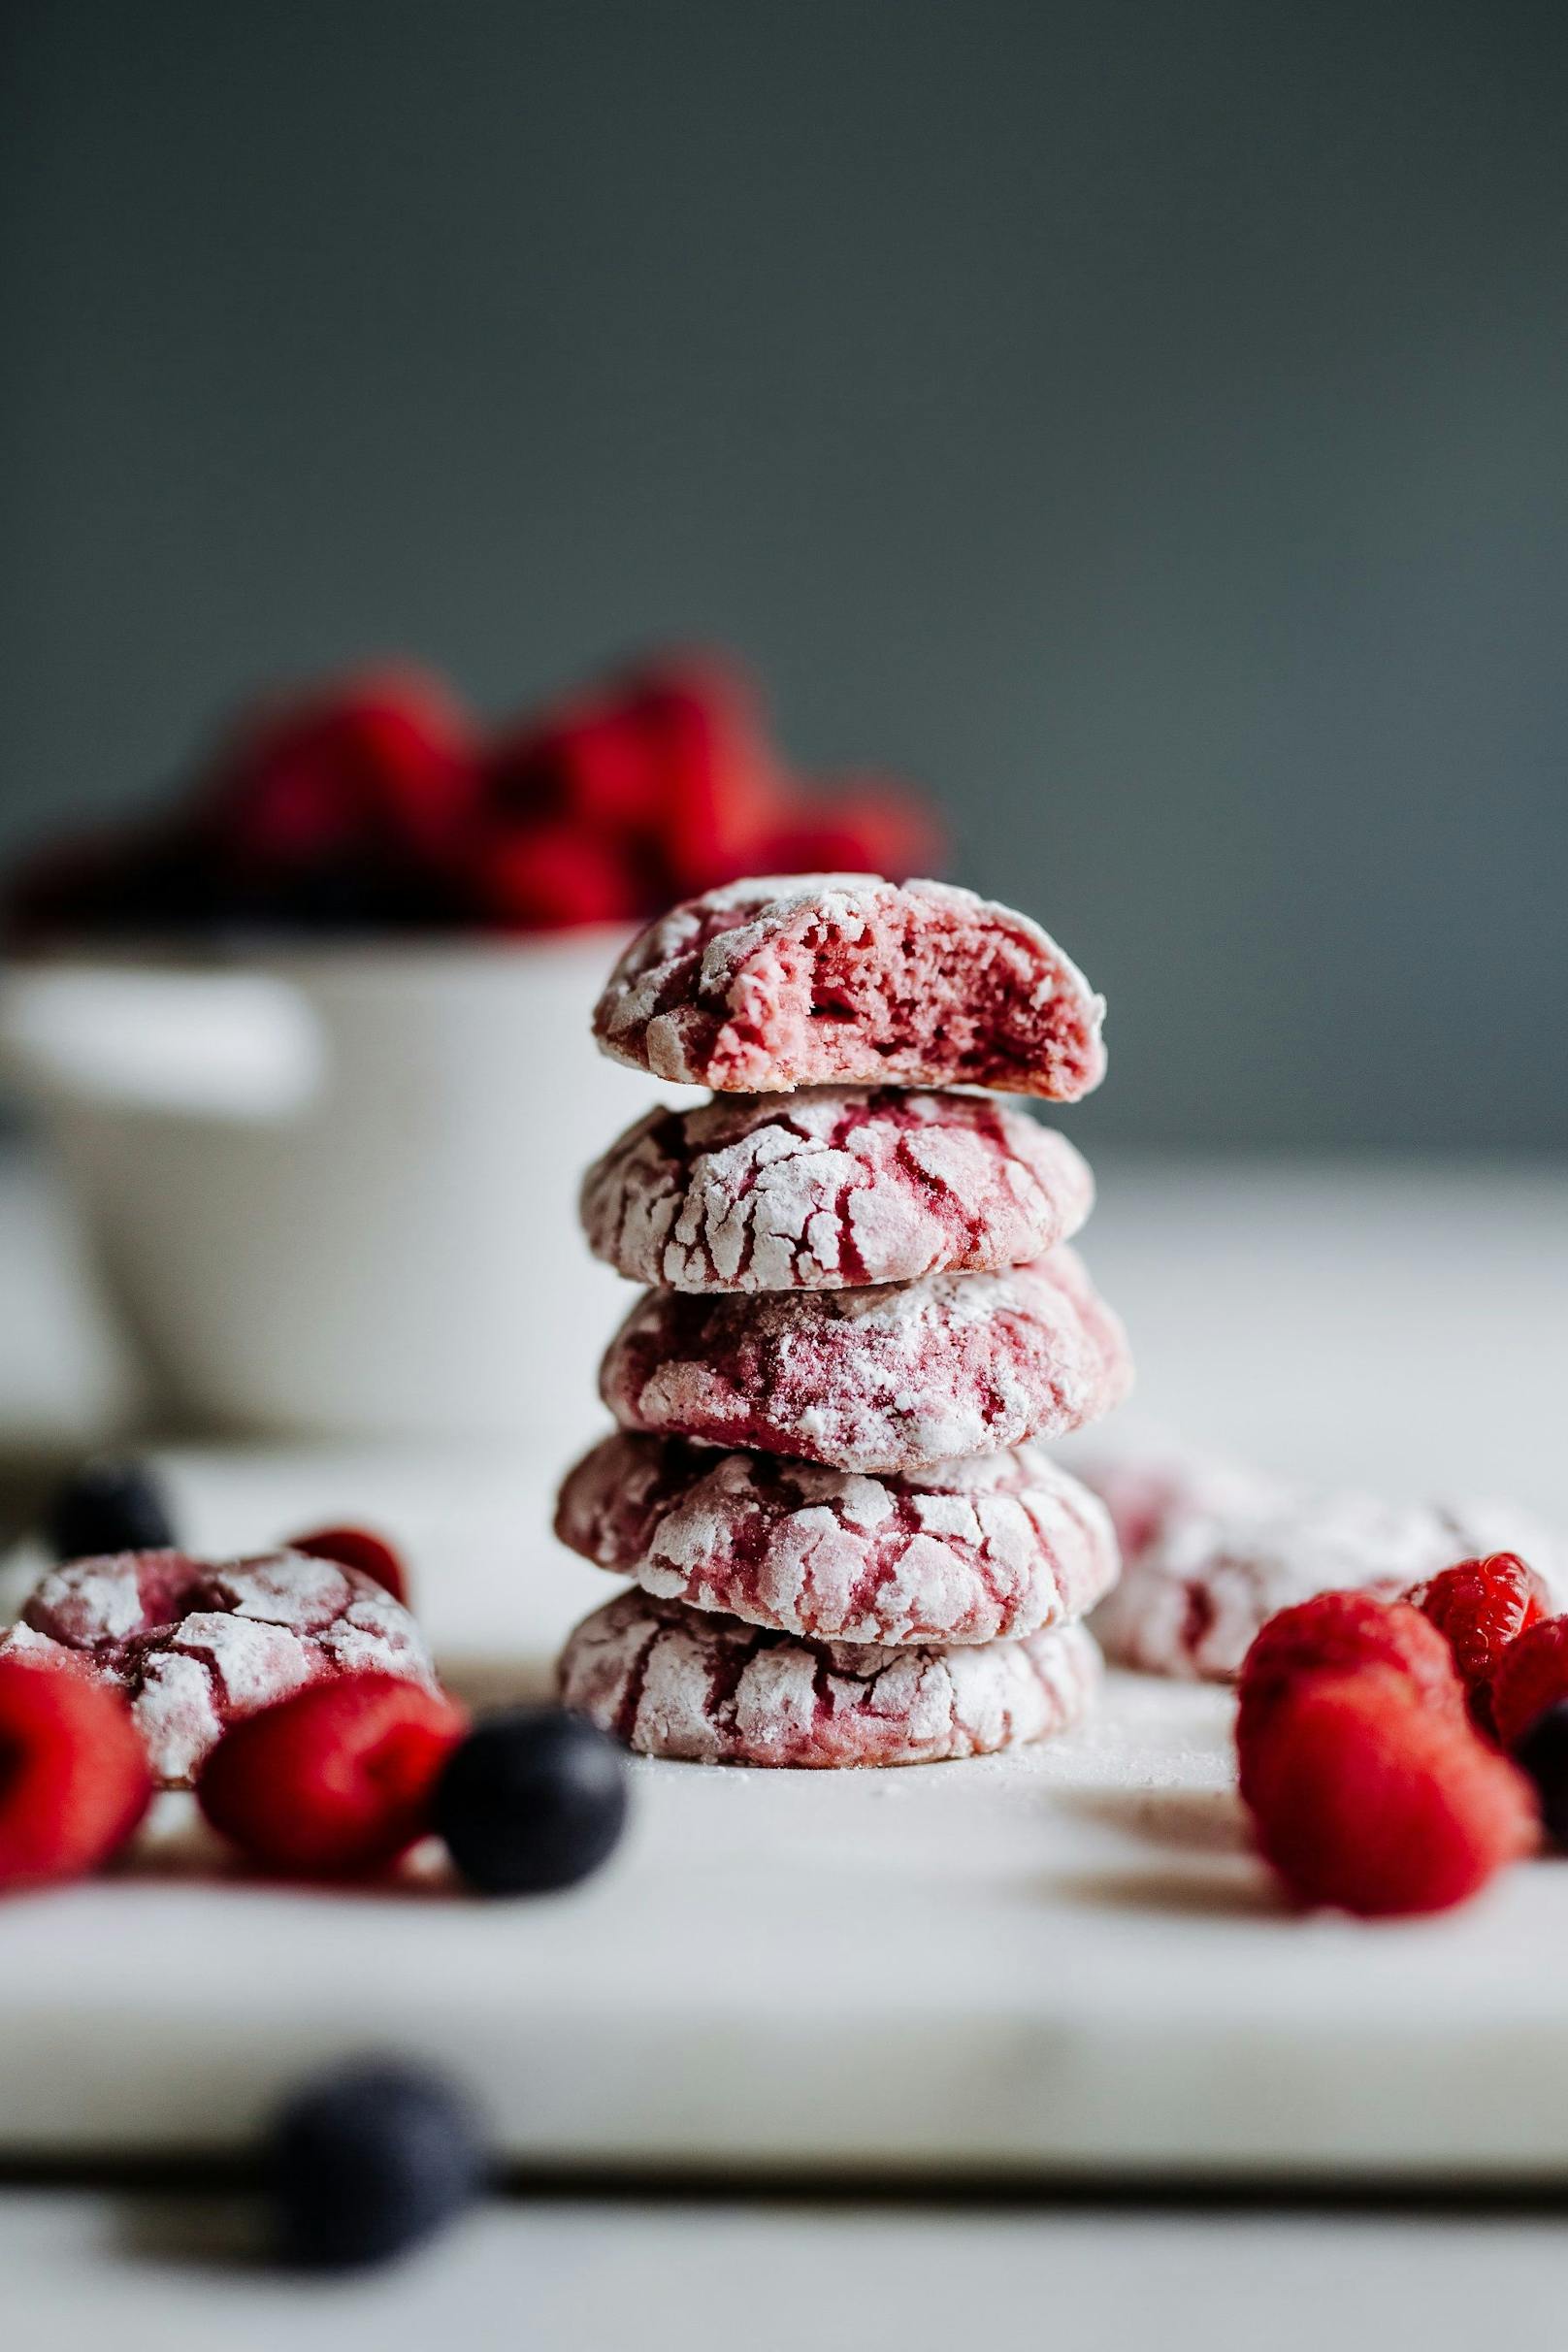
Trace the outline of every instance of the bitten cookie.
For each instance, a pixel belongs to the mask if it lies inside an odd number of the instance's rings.
[[[620,1426],[798,1456],[854,1472],[922,1472],[959,1456],[998,1452],[1036,1436],[1062,1434],[1109,1412],[1128,1388],[1131,1367],[1125,1333],[1069,1248],[1002,1274],[937,1274],[908,1285],[744,1296],[649,1291],[635,1307],[606,1351],[600,1379],[603,1397]]]
[[[952,1649],[815,1643],[697,1612],[635,1589],[617,1597],[575,1628],[561,1658],[561,1699],[639,1753],[697,1762],[819,1768],[918,1764],[976,1755],[1054,1736],[1081,1718],[1098,1686],[1101,1661],[1092,1637],[1079,1624],[1042,1632],[1024,1640]]]
[[[649,1593],[813,1639],[879,1644],[974,1644],[1025,1635],[1088,1613],[1114,1584],[1119,1558],[1108,1514],[1090,1491],[1030,1448],[948,1463],[925,1477],[872,1479],[768,1454],[714,1452],[681,1442],[622,1433],[605,1439],[574,1468],[562,1489],[555,1524],[558,1538],[598,1565],[632,1577]]]
[[[369,1576],[326,1560],[285,1551],[252,1558],[210,1564],[168,1551],[112,1555],[77,1561],[47,1574],[25,1604],[21,1620],[0,1642],[0,1650],[89,1670],[124,1689],[147,1747],[153,1773],[167,1785],[185,1784],[229,1723],[311,1682],[342,1672],[377,1671],[435,1687],[434,1669],[421,1634],[408,1613]]]
[[[823,1084],[979,1085],[1068,1102],[1090,1092],[1104,1075],[1103,1002],[1058,945],[1032,920],[963,889],[925,880],[897,885],[873,875],[831,874],[751,878],[682,903],[648,928],[622,956],[596,1008],[594,1029],[604,1053],[664,1078],[753,1094]]]
[[[1555,1541],[1521,1511],[1494,1503],[1392,1504],[1356,1491],[1306,1490],[1259,1471],[1195,1456],[1157,1456],[1077,1465],[1110,1508],[1126,1554],[1122,1582],[1097,1614],[1096,1630],[1113,1659],[1143,1670],[1186,1679],[1233,1679],[1255,1636],[1269,1617],[1327,1589],[1365,1588],[1391,1597],[1457,1561],[1500,1550],[1518,1551],[1555,1586],[1560,1572]]]
[[[997,1270],[1035,1258],[1078,1230],[1094,1203],[1089,1166],[1068,1141],[1024,1113],[982,1094],[908,1092],[887,1089],[809,1089],[786,1095],[722,1096],[687,1113],[657,1108],[627,1131],[587,1174],[581,1195],[582,1225],[595,1254],[634,1280],[688,1291],[826,1289],[910,1280],[937,1270]]]

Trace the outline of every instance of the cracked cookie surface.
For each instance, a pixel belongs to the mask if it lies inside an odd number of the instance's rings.
[[[123,1688],[147,1746],[153,1773],[166,1785],[183,1785],[230,1722],[307,1684],[343,1672],[377,1671],[435,1687],[431,1657],[413,1618],[383,1587],[358,1570],[289,1551],[213,1563],[174,1552],[114,1554],[76,1561],[49,1572],[35,1588],[0,1649],[88,1669]]]
[[[1062,1101],[1074,1101],[1098,1084],[1104,1072],[1103,1003],[1057,943],[1030,919],[964,889],[924,880],[896,885],[874,874],[800,874],[744,879],[676,906],[635,939],[614,969],[595,1010],[594,1032],[605,1054],[666,1079],[754,1094],[826,1084],[977,1085]]]
[[[621,1427],[795,1456],[847,1470],[908,1473],[1074,1429],[1109,1412],[1130,1386],[1131,1359],[1120,1321],[1096,1294],[1073,1251],[1064,1247],[1028,1266],[996,1274],[941,1273],[909,1284],[852,1290],[742,1295],[650,1291],[634,1308],[607,1350],[601,1373],[601,1395]]]
[[[1055,1736],[1081,1718],[1099,1685],[1101,1667],[1095,1643],[1077,1623],[1014,1641],[950,1649],[818,1643],[700,1613],[633,1588],[595,1613],[571,1635],[559,1665],[562,1701],[639,1753],[694,1762],[819,1769],[913,1765],[978,1755]]]
[[[1327,1590],[1360,1588],[1388,1598],[1467,1557],[1503,1550],[1518,1552],[1560,1592],[1560,1546],[1526,1512],[1497,1502],[1397,1503],[1350,1489],[1314,1489],[1247,1466],[1202,1455],[1154,1452],[1074,1465],[1107,1504],[1124,1551],[1123,1579],[1096,1615],[1095,1627],[1113,1660],[1146,1671],[1184,1679],[1231,1680],[1263,1622],[1278,1613]]]
[[[1091,1491],[1030,1448],[947,1463],[923,1478],[868,1477],[767,1454],[715,1452],[679,1441],[621,1433],[603,1440],[571,1473],[562,1489],[555,1532],[572,1550],[661,1597],[814,1639],[875,1644],[975,1644],[1022,1636],[1082,1616],[1105,1596],[1117,1575],[1118,1553],[1109,1515]]]
[[[722,1096],[688,1112],[657,1108],[632,1127],[589,1171],[581,1192],[581,1223],[594,1253],[632,1280],[692,1292],[826,1289],[905,1281],[943,1269],[992,1271],[1029,1261],[1077,1232],[1093,1208],[1094,1185],[1088,1165],[1072,1144],[1021,1111],[983,1094],[818,1087],[784,1095]]]

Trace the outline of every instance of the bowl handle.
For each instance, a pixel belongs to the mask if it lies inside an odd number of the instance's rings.
[[[240,1124],[275,1124],[300,1116],[325,1089],[328,1056],[320,1022],[306,996],[283,980],[258,973],[168,971],[64,963],[13,970],[0,985],[0,1067],[30,1098]]]

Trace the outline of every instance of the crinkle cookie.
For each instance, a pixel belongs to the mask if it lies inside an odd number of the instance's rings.
[[[572,1471],[563,1486],[555,1525],[560,1540],[603,1568],[632,1576],[650,1594],[814,1639],[877,1644],[983,1643],[1025,1635],[1084,1615],[1106,1595],[1118,1572],[1118,1552],[1108,1514],[1089,1490],[1031,1448],[951,1462],[921,1478],[867,1477],[768,1454],[715,1452],[681,1441],[622,1433],[603,1440]]]
[[[594,1031],[605,1054],[664,1078],[754,1094],[824,1084],[978,1085],[1067,1102],[1088,1094],[1104,1076],[1103,1003],[1061,948],[1030,919],[963,889],[925,880],[897,885],[875,875],[817,874],[745,879],[683,903],[641,932],[618,963],[595,1011]]]
[[[899,1287],[746,1295],[647,1292],[611,1341],[600,1374],[603,1398],[620,1426],[800,1457],[846,1470],[909,1474],[965,1455],[999,1452],[1036,1436],[1063,1434],[1103,1415],[1122,1399],[1130,1382],[1130,1356],[1121,1323],[1098,1297],[1070,1248],[999,1274],[937,1274]]]
[[[1200,1456],[1156,1455],[1075,1465],[1107,1503],[1125,1552],[1122,1582],[1096,1615],[1096,1629],[1114,1660],[1147,1671],[1188,1679],[1231,1680],[1262,1623],[1280,1611],[1329,1589],[1367,1588],[1388,1597],[1460,1560],[1502,1549],[1519,1552],[1560,1590],[1557,1544],[1519,1510],[1494,1503],[1393,1504],[1355,1491],[1310,1490],[1256,1470]]]
[[[171,1551],[108,1555],[77,1561],[48,1573],[26,1602],[20,1621],[0,1642],[0,1650],[88,1669],[124,1689],[146,1741],[153,1772],[166,1785],[185,1784],[229,1723],[311,1682],[343,1672],[377,1671],[435,1687],[434,1669],[421,1634],[408,1613],[376,1583],[359,1571],[286,1550],[268,1555],[209,1564]]]
[[[808,1089],[786,1095],[720,1096],[693,1111],[655,1109],[625,1133],[587,1174],[581,1193],[582,1225],[596,1255],[635,1281],[690,1291],[826,1289],[910,1280],[937,1270],[996,1270],[1031,1260],[1076,1232],[1094,1205],[1094,1178],[1071,1143],[1021,1111],[985,1094],[881,1089]]]
[[[868,1646],[815,1642],[693,1611],[634,1588],[611,1601],[575,1628],[561,1658],[559,1677],[562,1701],[640,1753],[694,1762],[814,1768],[909,1765],[971,1756],[1054,1736],[1081,1718],[1098,1686],[1102,1665],[1094,1640],[1080,1624],[1043,1631],[1019,1641],[955,1648]]]

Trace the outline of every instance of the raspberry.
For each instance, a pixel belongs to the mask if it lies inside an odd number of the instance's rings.
[[[473,887],[491,919],[530,928],[590,921],[622,922],[660,903],[755,867],[754,845],[785,806],[782,774],[745,672],[715,655],[663,660],[565,703],[501,740],[487,761],[483,824],[472,847]]]
[[[403,1561],[392,1546],[373,1531],[352,1525],[326,1527],[289,1541],[284,1549],[356,1569],[374,1580],[403,1606],[408,1606],[408,1580]]]
[[[1548,1708],[1533,1723],[1515,1749],[1515,1760],[1533,1784],[1545,1828],[1559,1849],[1568,1849],[1568,1704],[1559,1702]]]
[[[1549,1707],[1568,1698],[1568,1616],[1539,1619],[1506,1650],[1487,1691],[1496,1739],[1505,1751],[1513,1749]]]
[[[1414,1587],[1404,1596],[1448,1639],[1457,1670],[1466,1686],[1474,1718],[1488,1735],[1492,1729],[1488,1685],[1508,1646],[1545,1615],[1546,1589],[1542,1581],[1516,1553],[1500,1552],[1482,1559],[1468,1559]]]
[[[751,864],[761,873],[873,871],[895,880],[940,871],[944,851],[939,830],[929,809],[895,786],[846,777],[830,802],[806,802],[794,809],[753,845]]]
[[[128,1840],[149,1803],[153,1782],[145,1750],[128,1710],[115,1691],[78,1671],[65,1671],[16,1657],[0,1660],[0,1890],[26,1887],[79,1877],[100,1865]]]
[[[505,931],[557,930],[586,924],[630,925],[643,909],[643,896],[629,862],[614,836],[598,836],[571,819],[546,817],[500,830],[481,830],[464,850],[457,882],[464,900],[481,920]]]
[[[1259,1850],[1298,1900],[1371,1917],[1443,1911],[1475,1895],[1505,1863],[1530,1849],[1535,1824],[1528,1785],[1516,1768],[1485,1748],[1457,1715],[1421,1703],[1409,1675],[1377,1665],[1345,1673],[1313,1672],[1279,1697],[1254,1757],[1251,1800]]]
[[[391,1676],[366,1673],[311,1685],[238,1722],[212,1749],[197,1776],[196,1796],[208,1822],[255,1860],[274,1870],[326,1878],[359,1876],[389,1865],[427,1832],[432,1788],[449,1753],[467,1730],[465,1715],[448,1699]]]
[[[711,656],[664,663],[633,683],[631,704],[659,764],[662,792],[657,842],[670,892],[678,898],[754,869],[755,844],[779,808],[784,793],[780,765],[768,738],[749,679],[737,667]]]
[[[656,759],[644,732],[621,700],[586,698],[524,724],[493,743],[486,764],[486,802],[503,824],[562,821],[590,835],[623,832],[645,825],[659,794]]]
[[[410,669],[362,672],[272,700],[242,714],[231,735],[215,785],[214,818],[226,848],[245,870],[285,881],[323,859],[393,849],[422,853],[441,846],[472,794],[474,765],[465,715],[441,681]]]
[[[1249,1801],[1258,1744],[1276,1706],[1307,1673],[1375,1666],[1400,1674],[1420,1701],[1454,1717],[1460,1713],[1461,1693],[1447,1643],[1417,1610],[1405,1604],[1386,1602],[1356,1590],[1328,1591],[1277,1614],[1266,1622],[1253,1642],[1240,1670],[1235,1732],[1241,1794]]]

